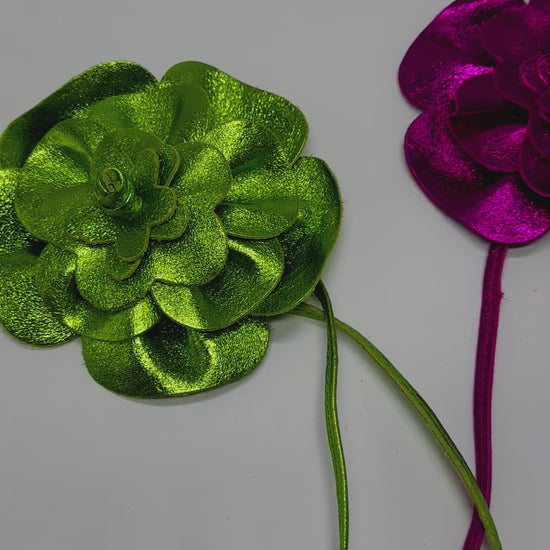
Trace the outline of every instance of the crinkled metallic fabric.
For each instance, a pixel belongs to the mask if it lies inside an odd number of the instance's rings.
[[[289,311],[313,291],[339,231],[342,204],[333,174],[320,159],[299,156],[307,137],[307,124],[301,112],[285,99],[242,83],[214,68],[198,62],[184,62],[170,69],[159,83],[145,69],[128,62],[109,62],[90,68],[9,125],[0,139],[0,285],[0,321],[11,334],[33,345],[55,345],[81,335],[86,366],[95,380],[112,391],[131,396],[152,397],[179,395],[210,389],[242,377],[256,367],[266,352],[269,335],[267,317]]]

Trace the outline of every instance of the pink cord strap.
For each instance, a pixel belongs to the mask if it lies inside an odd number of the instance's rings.
[[[474,424],[476,463],[476,476],[478,484],[488,505],[490,504],[492,475],[491,414],[492,393],[494,374],[495,353],[498,329],[500,305],[503,294],[501,290],[501,277],[508,246],[491,243],[488,253],[484,276],[477,348],[474,390]],[[476,511],[474,510],[469,530],[462,550],[479,550],[483,540],[484,531]]]

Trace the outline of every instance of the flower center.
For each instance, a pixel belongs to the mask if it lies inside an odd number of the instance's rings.
[[[100,174],[96,187],[99,202],[104,209],[110,213],[117,216],[127,216],[141,211],[142,202],[141,198],[137,195],[133,186],[123,174],[116,168],[109,167],[102,170]]]

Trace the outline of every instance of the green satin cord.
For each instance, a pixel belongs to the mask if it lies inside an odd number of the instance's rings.
[[[502,546],[490,511],[470,469],[460,452],[435,414],[425,401],[414,388],[381,352],[367,339],[355,329],[336,318],[335,322],[336,326],[355,342],[375,363],[392,383],[398,388],[425,424],[459,476],[468,494],[478,513],[485,530],[485,534],[491,550],[502,550]],[[325,320],[325,316],[321,310],[309,304],[302,303],[294,309],[291,313],[304,317],[321,321]]]
[[[347,475],[338,418],[337,405],[337,390],[338,356],[336,324],[331,302],[324,284],[320,281],[315,290],[315,294],[321,303],[324,311],[327,329],[327,352],[325,386],[325,411],[327,438],[333,466],[338,510],[339,538],[339,550],[347,550],[349,538],[349,513]]]

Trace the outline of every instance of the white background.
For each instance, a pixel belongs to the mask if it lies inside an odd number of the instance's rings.
[[[194,2],[95,0],[4,3],[0,20],[0,128],[69,79],[96,62],[119,58],[139,62],[159,77],[174,63],[188,59],[206,61],[246,82],[288,97],[304,111],[312,130],[306,152],[324,158],[338,177],[346,209],[341,235],[324,276],[338,316],[364,332],[390,357],[433,407],[472,465],[471,393],[482,274],[488,245],[441,214],[416,187],[403,162],[402,137],[415,112],[400,95],[396,80],[397,68],[408,45],[446,3],[440,0],[350,1],[243,0]],[[145,403],[115,396],[94,383],[83,366],[79,341],[48,351],[29,349],[0,333],[0,547],[9,550],[216,550],[335,549],[337,532],[330,463],[325,442],[323,412],[324,331],[319,323],[291,317],[275,322],[268,355],[254,375],[223,389],[195,397]],[[342,337],[339,400],[350,484],[351,548],[460,550],[471,510],[459,482],[419,422],[372,364]],[[550,539],[547,466],[550,453],[548,426],[550,272],[549,235],[530,246],[511,251],[506,264],[494,397],[494,514],[505,549],[545,549]]]

